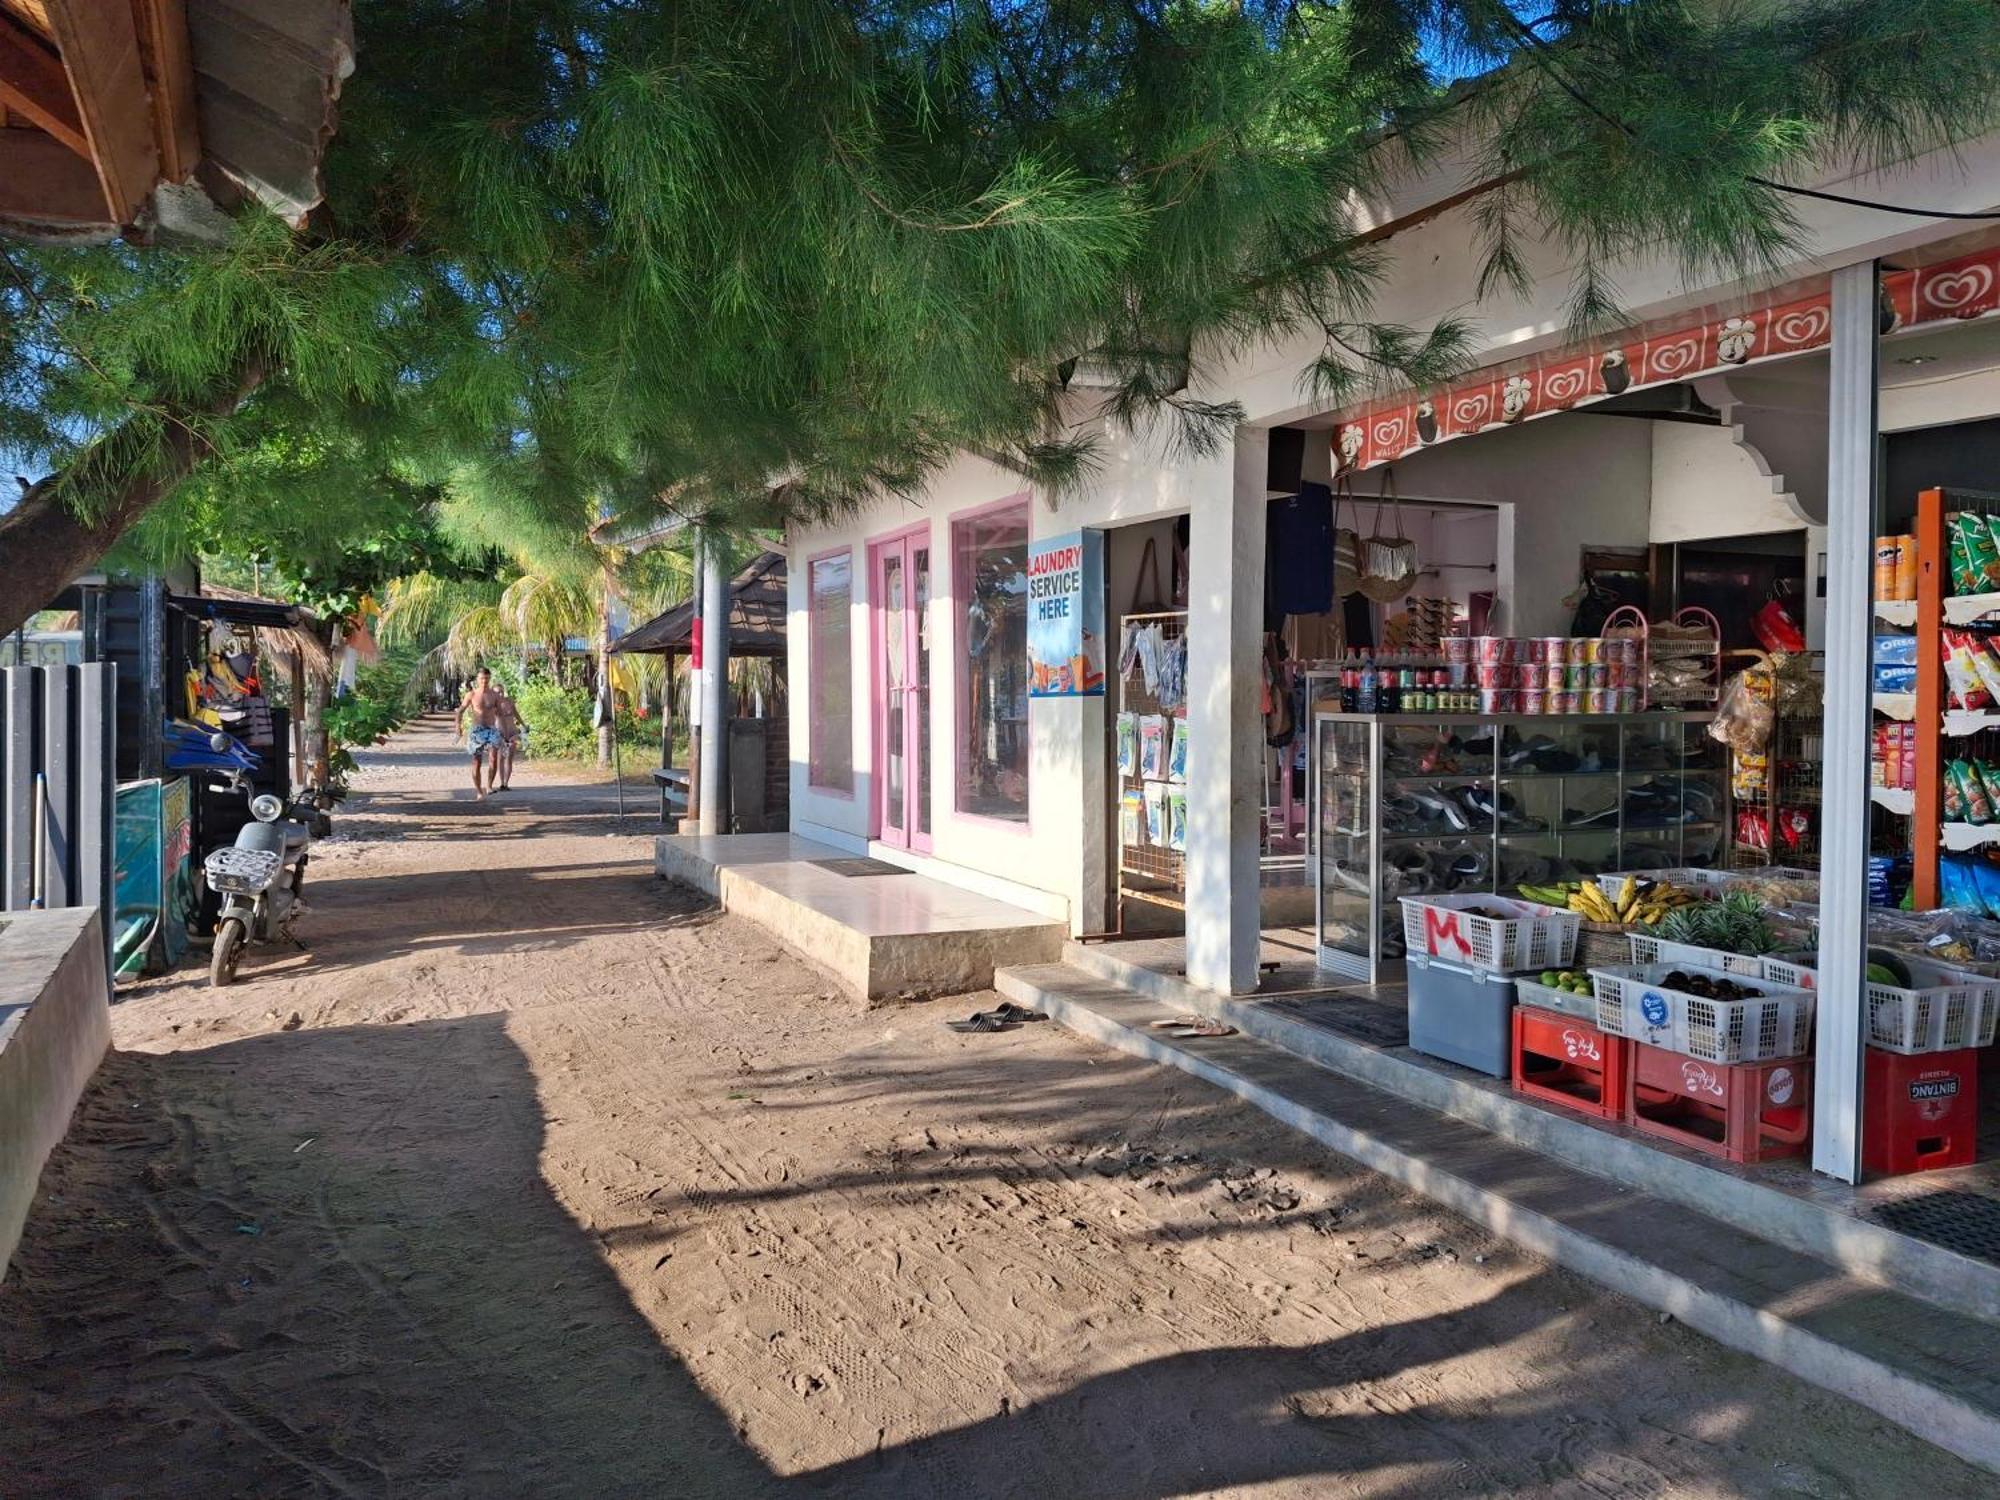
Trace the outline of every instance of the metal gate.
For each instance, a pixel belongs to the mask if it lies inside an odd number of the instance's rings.
[[[0,911],[97,905],[108,942],[110,936],[114,855],[112,840],[116,738],[116,666],[105,664],[0,668]]]

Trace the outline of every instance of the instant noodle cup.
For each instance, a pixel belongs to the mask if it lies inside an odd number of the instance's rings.
[[[1552,714],[1574,714],[1579,712],[1579,694],[1572,691],[1548,694],[1548,712]]]
[[[1586,688],[1591,689],[1602,689],[1610,687],[1609,665],[1601,661],[1592,661],[1586,665]]]
[[[1569,642],[1567,637],[1547,637],[1540,640],[1541,659],[1547,663],[1558,664],[1566,663],[1569,659]]]
[[[1492,690],[1512,688],[1516,681],[1516,667],[1510,663],[1481,661],[1475,668],[1477,684],[1481,689]]]
[[[1565,688],[1566,670],[1561,664],[1551,664],[1538,669],[1536,685],[1545,691],[1560,692]]]
[[[1638,712],[1638,690],[1635,686],[1625,685],[1615,690],[1616,712],[1623,714]]]
[[[1587,688],[1588,664],[1574,663],[1565,668],[1565,690],[1571,692],[1581,692]]]
[[[1482,664],[1510,663],[1515,660],[1514,643],[1510,638],[1494,636],[1481,636],[1473,638],[1474,660]]]
[[[1591,714],[1603,714],[1611,712],[1608,690],[1601,687],[1587,689],[1581,694],[1582,711]]]
[[[1469,663],[1473,658],[1474,641],[1471,637],[1461,636],[1451,636],[1443,638],[1442,645],[1444,657],[1448,666]]]
[[[1468,688],[1473,686],[1473,674],[1476,669],[1471,662],[1451,662],[1447,666],[1448,681],[1447,685],[1454,688]]]
[[[1604,641],[1598,637],[1579,638],[1572,652],[1574,657],[1579,646],[1582,653],[1580,659],[1593,663],[1604,660]]]
[[[1517,691],[1518,712],[1522,714],[1539,715],[1547,713],[1547,695],[1544,690],[1537,688],[1524,688]]]
[[[1515,690],[1507,688],[1482,688],[1479,693],[1480,713],[1492,715],[1503,715],[1517,712],[1518,695]]]

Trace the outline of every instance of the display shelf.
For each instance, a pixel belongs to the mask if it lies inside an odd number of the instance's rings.
[[[1911,816],[1915,809],[1915,793],[1913,789],[1894,788],[1877,785],[1870,785],[1870,801],[1875,805],[1902,816]]]
[[[1636,858],[1654,866],[1715,862],[1728,805],[1725,767],[1688,762],[1718,753],[1704,732],[1714,713],[1705,709],[1688,712],[1651,711],[1628,715],[1362,715],[1323,710],[1314,716],[1310,814],[1320,837],[1342,857],[1321,859],[1316,889],[1319,963],[1330,971],[1375,983],[1402,953],[1400,894],[1494,894],[1518,883],[1630,867]],[[1509,801],[1498,820],[1460,807],[1471,826],[1396,830],[1393,803],[1424,787],[1454,801],[1472,787]],[[1596,769],[1566,772],[1499,769],[1537,740]],[[1406,767],[1423,755],[1452,769],[1427,774]]]
[[[1874,711],[1901,722],[1913,722],[1916,716],[1917,698],[1916,693],[1875,693],[1871,701]]]
[[[1965,737],[1991,730],[2000,729],[2000,713],[1968,710],[1948,710],[1943,714],[1941,732],[1947,737]]]
[[[1954,852],[1965,852],[1985,845],[2000,844],[2000,823],[1981,825],[1963,823],[1945,822],[1938,826],[1944,849]]]
[[[1875,600],[1873,607],[1874,616],[1884,623],[1904,628],[1914,628],[1917,617],[1917,600]]]
[[[1985,621],[2000,620],[2000,593],[1980,593],[1976,594],[1945,596],[1941,601],[1943,618],[1946,624],[1961,625]]]

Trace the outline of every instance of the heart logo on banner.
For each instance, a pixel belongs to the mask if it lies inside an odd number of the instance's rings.
[[[1673,378],[1696,367],[1700,357],[1700,340],[1695,337],[1686,337],[1672,342],[1648,346],[1648,362],[1653,378]]]
[[[1452,423],[1460,430],[1472,430],[1483,426],[1490,419],[1491,399],[1487,392],[1482,391],[1477,393],[1459,396],[1453,400],[1450,409]]]
[[[1392,417],[1378,419],[1374,426],[1371,436],[1376,448],[1390,454],[1399,454],[1405,444],[1405,436],[1408,426],[1407,413],[1398,413]]]
[[[1589,371],[1587,366],[1572,366],[1543,375],[1543,394],[1548,401],[1560,405],[1568,405],[1584,393],[1588,385]]]
[[[1986,266],[1970,266],[1959,271],[1921,279],[1919,285],[1920,300],[1944,312],[1962,315],[1970,311],[1991,292],[1993,285],[1993,270]]]
[[[1822,306],[1785,313],[1774,320],[1770,328],[1775,342],[1786,348],[1802,348],[1816,345],[1826,338],[1830,330],[1830,320],[1828,310]]]

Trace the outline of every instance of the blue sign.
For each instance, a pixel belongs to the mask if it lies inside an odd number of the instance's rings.
[[[1642,995],[1639,1008],[1641,1016],[1648,1026],[1656,1028],[1665,1026],[1670,1018],[1670,1007],[1665,997],[1656,991],[1648,990]]]
[[[1027,562],[1029,690],[1030,697],[1102,696],[1106,687],[1105,650],[1102,634],[1103,602],[1102,534],[1091,529],[1030,543]]]

